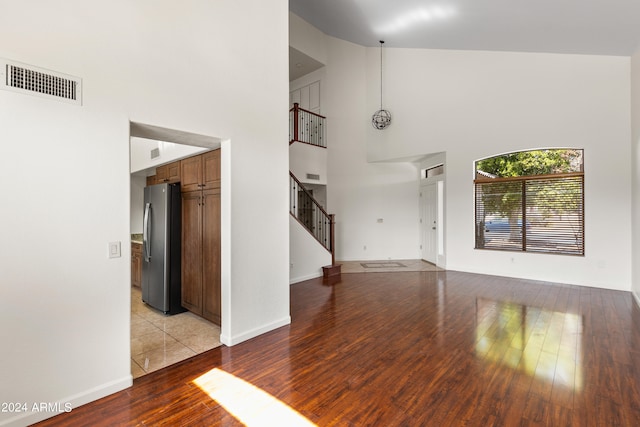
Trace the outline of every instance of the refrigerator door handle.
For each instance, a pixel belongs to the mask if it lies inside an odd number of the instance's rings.
[[[145,205],[143,221],[143,254],[145,262],[149,262],[151,257],[150,247],[151,219],[150,220],[151,203],[146,203]]]

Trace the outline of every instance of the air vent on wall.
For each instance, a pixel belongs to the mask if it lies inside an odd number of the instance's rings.
[[[78,105],[82,105],[82,81],[80,78],[5,59],[0,58],[0,89],[33,95],[45,98],[57,100]]]
[[[160,152],[159,148],[155,148],[150,151],[151,157],[151,159],[154,159],[159,157],[160,156]]]
[[[306,176],[307,179],[314,180],[319,180],[320,178],[321,177],[317,174],[311,174],[307,173]]]

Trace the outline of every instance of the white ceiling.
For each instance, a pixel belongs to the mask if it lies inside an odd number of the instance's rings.
[[[298,78],[322,67],[324,64],[289,46],[289,80],[292,81]]]
[[[640,0],[353,0],[289,0],[290,10],[326,34],[365,46],[379,46],[379,40],[384,40],[387,47],[512,51],[630,56],[640,45]]]

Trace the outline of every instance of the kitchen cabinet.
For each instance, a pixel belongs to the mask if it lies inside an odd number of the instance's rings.
[[[141,287],[142,277],[142,245],[138,243],[132,242],[131,245],[131,280],[132,286]]]
[[[220,150],[218,149],[171,163],[157,167],[155,176],[147,177],[147,186],[167,182],[180,182],[182,195],[181,299],[182,306],[192,312],[219,325],[221,321],[220,199]],[[132,275],[134,270],[132,249]]]
[[[184,192],[220,187],[220,149],[184,159],[180,161],[180,180],[183,193]]]
[[[220,244],[220,188],[215,188],[192,191],[182,193],[182,306],[192,312],[219,325],[221,321],[221,272],[220,265],[221,261]]]
[[[203,164],[203,188],[220,188],[220,180],[221,176],[220,169],[220,148],[203,154],[201,155]]]
[[[180,174],[181,168],[180,161],[170,163],[156,167],[155,183],[174,183],[180,181]]]
[[[163,183],[171,183],[180,182],[181,174],[181,162],[179,161],[174,162],[156,167],[156,174],[146,178],[146,185],[148,186]]]

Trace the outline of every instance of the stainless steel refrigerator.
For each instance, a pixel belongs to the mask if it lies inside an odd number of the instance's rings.
[[[174,314],[185,311],[181,306],[181,195],[179,183],[169,184],[165,183],[145,187],[144,192],[143,241],[142,253],[143,257],[142,268],[142,301],[166,314]]]

